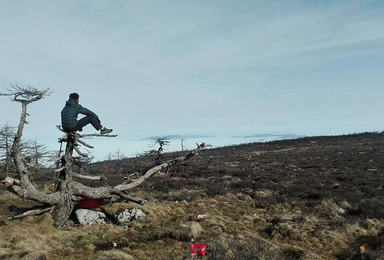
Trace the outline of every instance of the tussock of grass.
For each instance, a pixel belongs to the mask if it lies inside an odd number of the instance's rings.
[[[119,250],[110,250],[108,251],[102,251],[96,254],[96,255],[89,258],[91,260],[112,260],[110,259],[117,260],[132,260],[136,259],[132,256]]]

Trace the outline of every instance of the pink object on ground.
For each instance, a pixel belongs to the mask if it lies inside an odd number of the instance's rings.
[[[201,244],[197,243],[195,244],[191,244],[190,246],[190,250],[193,256],[201,255],[204,256],[206,252],[206,244]]]

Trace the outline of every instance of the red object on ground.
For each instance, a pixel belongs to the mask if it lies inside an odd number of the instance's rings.
[[[99,208],[101,207],[101,203],[97,200],[93,199],[89,199],[82,197],[80,197],[80,200],[78,202],[78,207],[81,208]]]
[[[197,243],[195,244],[191,244],[190,246],[190,250],[193,256],[201,255],[204,256],[206,252],[206,244],[201,244]]]

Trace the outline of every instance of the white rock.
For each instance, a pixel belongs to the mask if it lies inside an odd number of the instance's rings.
[[[205,214],[202,214],[192,217],[192,220],[197,221],[203,221],[207,219],[211,218],[211,216]]]
[[[340,214],[345,214],[346,210],[345,212],[345,209],[344,209],[340,207],[339,206],[338,211]]]
[[[104,213],[90,210],[84,209],[77,209],[75,213],[78,220],[80,224],[85,225],[90,225],[98,223],[105,223],[106,216]]]
[[[138,209],[130,209],[132,210],[127,209],[117,215],[117,222],[120,224],[126,224],[135,219],[146,216],[146,215],[142,210]]]

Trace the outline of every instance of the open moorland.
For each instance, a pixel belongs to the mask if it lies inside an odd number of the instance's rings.
[[[131,195],[146,199],[147,203],[143,205],[129,203],[117,198],[105,202],[100,210],[109,215],[128,209],[139,208],[148,216],[133,221],[127,226],[119,226],[113,223],[80,226],[74,217],[62,230],[54,228],[49,214],[17,220],[7,220],[12,216],[39,205],[30,201],[24,201],[5,190],[0,190],[0,259],[190,259],[189,245],[192,239],[196,242],[207,244],[206,259],[384,259],[384,135],[380,133],[365,133],[341,136],[312,137],[263,143],[258,143],[203,150],[196,156],[158,176],[153,177],[133,191]],[[90,175],[105,175],[110,185],[116,184],[134,173],[140,175],[157,163],[182,155],[182,153],[164,153],[161,158],[147,156],[95,163],[88,166],[87,170]],[[35,180],[41,188],[48,191],[54,179],[54,174],[39,174]],[[96,186],[101,184],[94,182],[89,184]]]

